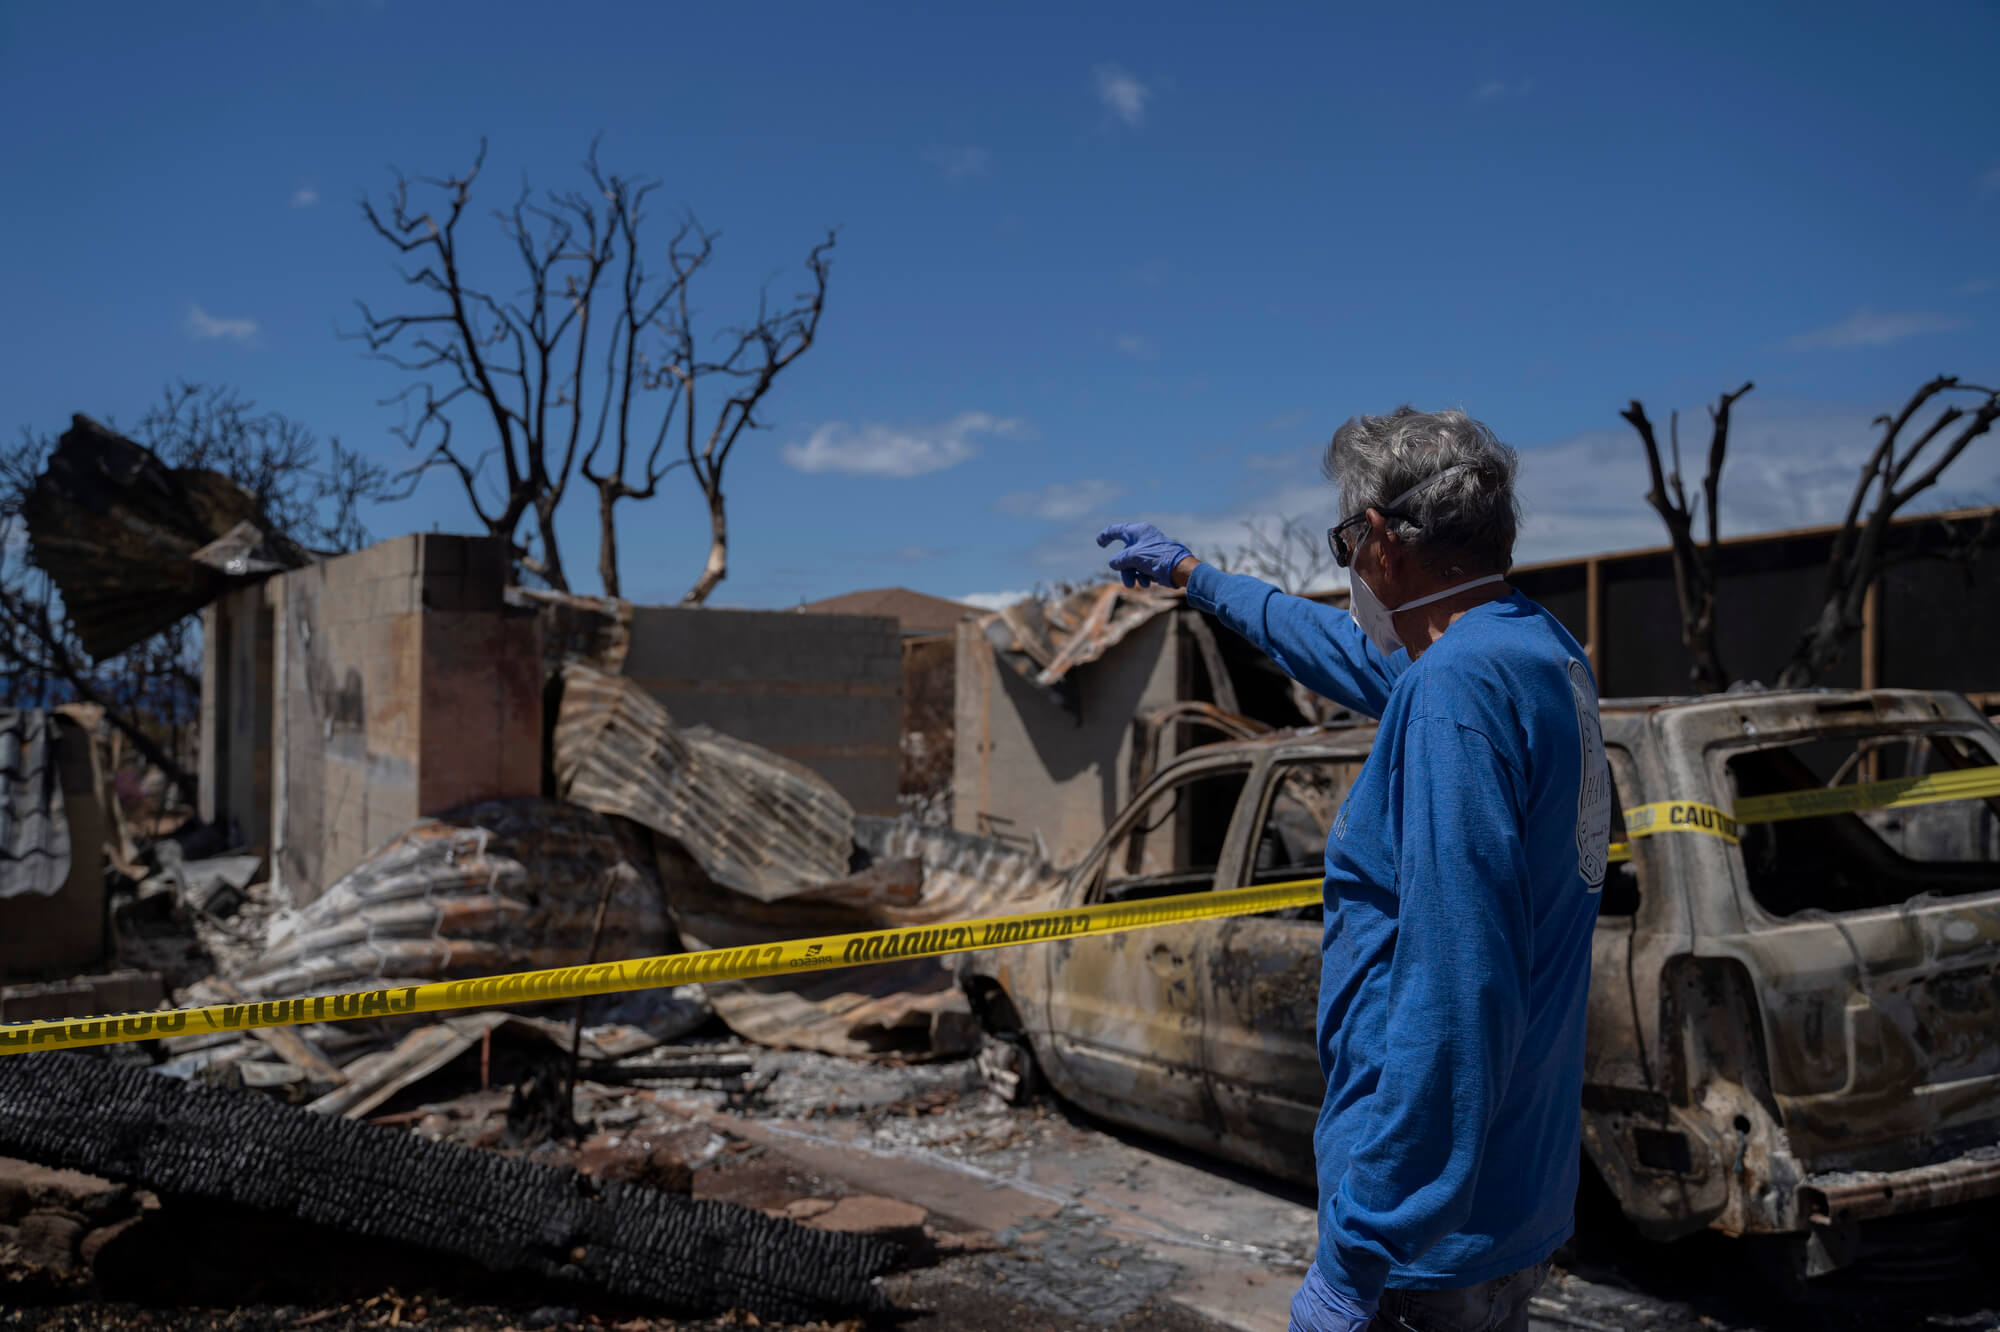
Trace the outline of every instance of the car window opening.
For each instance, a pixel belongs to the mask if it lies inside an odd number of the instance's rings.
[[[1896,906],[1918,896],[1949,897],[2000,891],[2000,799],[1987,798],[1742,825],[1739,830],[1743,863],[1751,895],[1765,911],[1780,917],[1807,911],[1852,912]],[[1728,760],[1727,769],[1736,798],[1910,777],[1988,765],[1997,760],[1970,737],[1935,731],[1881,736],[1825,738],[1740,753]]]
[[[1354,759],[1318,759],[1281,764],[1273,770],[1264,807],[1251,845],[1252,857],[1246,884],[1260,886],[1323,878],[1325,870],[1325,849],[1328,832],[1362,764]],[[1286,919],[1321,921],[1325,915],[1321,904],[1290,908],[1267,914]]]
[[[1112,849],[1101,896],[1104,901],[1128,901],[1212,889],[1230,824],[1247,778],[1246,769],[1234,768],[1190,777],[1156,793],[1137,814],[1126,833]]]

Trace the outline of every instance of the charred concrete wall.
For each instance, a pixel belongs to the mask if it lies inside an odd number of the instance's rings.
[[[423,816],[479,799],[540,793],[542,768],[541,665],[536,616],[505,604],[506,553],[498,543],[481,538],[419,533],[281,576],[266,584],[274,618],[273,869],[281,893],[296,906],[310,902],[375,849]]]
[[[1069,672],[1060,691],[1041,688],[1002,662],[975,622],[957,630],[956,729],[953,826],[1028,847],[1038,832],[1054,862],[1067,865],[1087,852],[1128,797],[1135,713],[1179,700],[1186,686],[1179,616],[1170,613],[1152,620],[1094,660]]]
[[[702,725],[785,756],[824,776],[860,813],[892,815],[897,811],[902,705],[902,654],[898,621],[885,617],[634,606],[624,673],[665,706],[677,725]]]

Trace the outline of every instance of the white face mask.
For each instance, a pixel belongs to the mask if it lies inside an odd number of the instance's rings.
[[[1374,647],[1385,656],[1391,655],[1405,646],[1394,626],[1393,615],[1452,597],[1467,589],[1504,581],[1505,574],[1495,574],[1459,583],[1427,596],[1409,601],[1393,608],[1385,606],[1358,572],[1358,558],[1350,570],[1350,617]],[[1405,492],[1389,503],[1388,509],[1397,509],[1412,496],[1434,483],[1470,465],[1462,464],[1446,469]]]

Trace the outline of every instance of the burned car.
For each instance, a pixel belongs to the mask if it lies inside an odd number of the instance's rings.
[[[1613,820],[1614,859],[1595,930],[1583,1107],[1584,1157],[1640,1232],[1665,1240],[1702,1229],[1779,1238],[1804,1273],[1831,1270],[1849,1259],[1862,1221],[2000,1194],[2000,798],[1978,772],[2000,765],[2000,733],[1961,695],[1917,691],[1738,693],[1691,700],[1607,701],[1601,713],[1617,808],[1633,815]],[[963,980],[991,1026],[1012,1031],[1059,1095],[1106,1118],[1303,1183],[1313,1180],[1311,1134],[1323,1090],[1314,1041],[1322,912],[1317,908],[1179,924],[974,955]],[[1319,879],[1325,832],[1368,752],[1372,729],[1298,731],[1195,748],[1142,788],[1064,885],[1064,905]],[[1859,784],[1965,772],[1975,797],[1923,804],[1677,827],[1654,802],[1690,802],[1723,813],[1800,791],[1821,808],[1856,805]]]

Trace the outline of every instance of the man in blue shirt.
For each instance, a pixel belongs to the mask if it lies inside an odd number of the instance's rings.
[[[1515,453],[1463,412],[1420,413],[1406,407],[1386,417],[1356,417],[1335,433],[1324,462],[1346,515],[1327,536],[1351,583],[1346,613],[1206,564],[1147,524],[1115,524],[1098,541],[1128,543],[1110,562],[1128,580],[1186,587],[1188,601],[1248,639],[1302,685],[1380,721],[1378,739],[1329,831],[1317,1043],[1327,1089],[1313,1138],[1320,1193],[1318,1254],[1292,1306],[1292,1332],[1356,1332],[1367,1327],[1519,1331],[1552,1252],[1571,1234],[1579,1157],[1580,1098],[1591,937],[1606,866],[1611,801],[1593,678],[1585,652],[1550,614],[1506,584],[1518,520]]]

